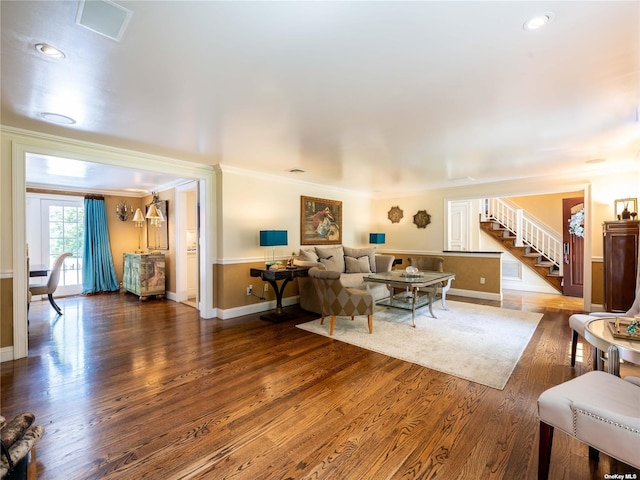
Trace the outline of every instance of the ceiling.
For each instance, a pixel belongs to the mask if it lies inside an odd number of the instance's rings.
[[[640,159],[640,2],[617,1],[527,2],[305,2],[119,1],[132,14],[120,39],[114,40],[75,23],[82,1],[8,1],[1,3],[1,119],[5,125],[205,164],[247,169],[336,187],[386,193],[394,193],[549,175],[639,170]],[[540,30],[526,31],[522,25],[532,15],[550,11],[553,20]],[[65,52],[63,60],[44,57],[34,45],[47,42]],[[75,118],[74,125],[59,125],[42,119],[43,111]],[[94,167],[84,181],[97,183],[114,175],[102,174]],[[118,175],[123,188],[137,188]],[[64,174],[48,181],[64,184]]]

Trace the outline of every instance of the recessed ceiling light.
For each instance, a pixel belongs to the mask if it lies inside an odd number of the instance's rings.
[[[55,123],[68,125],[72,125],[77,122],[72,118],[64,115],[53,113],[48,112],[44,112],[39,115],[45,120]]]
[[[288,172],[293,173],[306,173],[306,170],[299,168],[293,168],[289,170],[288,171]]]
[[[65,54],[57,48],[48,44],[40,43],[35,45],[35,47],[39,52],[48,57],[53,58],[60,59],[65,58]]]
[[[602,158],[596,158],[585,161],[588,164],[593,164],[604,163],[606,160]]]
[[[524,30],[529,31],[537,30],[541,28],[550,22],[553,18],[553,13],[549,12],[545,12],[545,13],[533,16],[525,22],[523,26]]]

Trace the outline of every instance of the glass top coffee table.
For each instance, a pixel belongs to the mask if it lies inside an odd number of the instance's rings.
[[[429,312],[433,318],[437,318],[433,312],[432,307],[439,284],[455,278],[455,274],[447,272],[438,272],[422,271],[414,275],[407,274],[406,272],[397,270],[387,272],[375,273],[364,277],[365,281],[370,282],[386,284],[389,290],[389,297],[382,299],[376,304],[396,308],[411,310],[413,327],[415,327],[415,310],[429,304]],[[425,289],[423,292],[418,289]]]

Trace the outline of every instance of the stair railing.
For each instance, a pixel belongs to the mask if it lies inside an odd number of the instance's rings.
[[[529,245],[557,267],[561,276],[563,272],[563,255],[561,235],[545,224],[511,202],[498,198],[489,198],[484,200],[484,212],[485,220],[495,220],[515,236],[515,246],[522,246]]]

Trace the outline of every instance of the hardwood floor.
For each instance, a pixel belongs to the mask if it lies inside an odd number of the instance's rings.
[[[1,364],[1,412],[6,418],[30,410],[47,429],[37,448],[37,465],[40,479],[336,479],[536,479],[538,426],[536,400],[542,390],[586,372],[591,361],[590,347],[580,348],[576,369],[569,367],[570,335],[567,318],[582,305],[574,299],[534,294],[507,294],[503,307],[544,312],[536,331],[503,392],[301,330],[295,324],[318,317],[300,310],[298,319],[279,324],[264,322],[256,315],[222,321],[200,319],[193,307],[165,300],[140,303],[134,295],[114,294],[59,299],[65,314],[57,319],[46,301],[32,304],[30,314],[30,357]],[[639,474],[638,470],[602,455],[598,464],[589,461],[587,447],[559,431],[555,434],[550,478],[556,480],[602,479],[606,473]],[[454,300],[496,305],[492,302],[450,297]]]

